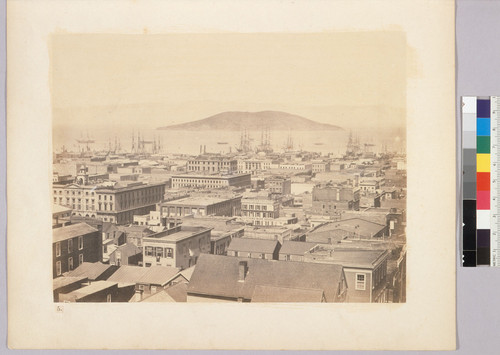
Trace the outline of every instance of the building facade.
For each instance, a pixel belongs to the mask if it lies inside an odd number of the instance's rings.
[[[211,229],[203,227],[183,227],[179,226],[169,230],[151,235],[143,239],[143,263],[144,267],[157,266],[169,266],[184,269],[195,265],[200,254],[205,253],[210,253]]]
[[[194,159],[188,160],[187,165],[187,171],[190,172],[215,173],[219,173],[223,172],[227,173],[236,172],[238,169],[238,163],[236,159],[225,158],[221,157],[200,156]]]
[[[291,179],[286,177],[273,177],[266,180],[266,188],[272,193],[278,194],[289,195],[291,194]]]
[[[78,223],[54,229],[53,230],[53,241],[52,245],[53,253],[53,278],[57,277],[76,268],[84,262],[97,262],[102,260],[102,239],[99,231],[85,223]]]
[[[146,184],[141,182],[128,183],[106,182],[95,185],[84,184],[56,185],[53,186],[53,198],[59,205],[66,206],[73,209],[72,215],[96,218],[106,222],[111,222],[119,224],[127,224],[133,222],[133,216],[146,214],[155,209],[156,203],[161,202],[165,193],[165,183]]]
[[[226,188],[230,186],[243,187],[251,186],[251,174],[216,175],[202,175],[187,174],[183,175],[173,175],[171,184],[173,189],[184,188],[210,188],[208,189]]]
[[[164,217],[179,217],[191,215],[196,216],[225,216],[230,217],[235,216],[239,216],[241,212],[241,196],[229,198],[208,197],[188,197],[177,200],[162,203],[160,206],[161,216]]]

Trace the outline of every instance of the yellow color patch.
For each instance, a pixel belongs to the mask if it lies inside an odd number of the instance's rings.
[[[490,154],[477,154],[477,172],[490,172]]]

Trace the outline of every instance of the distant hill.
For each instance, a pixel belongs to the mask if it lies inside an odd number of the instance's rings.
[[[244,112],[238,111],[233,112],[224,112],[199,120],[181,124],[159,127],[158,130],[191,130],[195,131],[208,130],[241,131],[245,129],[249,131],[259,131],[264,129],[277,130],[299,130],[304,131],[309,130],[313,131],[320,130],[344,130],[341,127],[329,124],[319,123],[300,116],[284,112],[277,111]]]

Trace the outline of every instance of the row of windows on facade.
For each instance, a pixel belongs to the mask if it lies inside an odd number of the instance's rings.
[[[154,202],[153,198],[147,198],[137,199],[131,202],[127,201],[122,202],[123,208],[127,208],[133,203],[141,202],[142,203],[147,203]],[[103,203],[99,202],[98,205],[98,210],[101,211],[113,210],[113,203],[110,202],[109,204],[106,202]],[[70,201],[70,199],[66,197],[66,205],[70,205],[70,202],[73,202],[71,208],[81,210],[83,205],[80,204],[76,205],[75,202],[76,202],[74,198]],[[83,210],[90,210],[94,211],[96,206],[92,205],[96,202],[92,198],[91,205],[84,205]],[[59,204],[63,204],[63,198],[59,196]],[[57,197],[54,197],[54,203],[57,203]],[[85,202],[88,204],[89,203],[88,198]],[[81,199],[78,199],[78,202],[81,203]],[[108,207],[109,206],[109,210]]]
[[[144,253],[146,256],[163,257],[163,255],[172,255],[167,257],[173,257],[173,248],[165,248],[161,247],[145,246],[144,249]],[[187,254],[189,250],[193,248],[193,242],[190,240],[188,244],[180,245],[178,246],[179,254]],[[198,248],[201,248],[204,243],[210,243],[210,237],[206,236],[198,239]],[[165,251],[162,250],[165,249]]]
[[[274,218],[274,213],[272,212],[259,212],[243,211],[242,214],[242,216],[247,217],[253,217],[270,218]]]
[[[61,261],[57,261],[56,264],[56,275],[59,276],[62,274],[62,266]],[[68,260],[68,271],[72,271],[74,268],[74,266],[73,257],[69,257]],[[76,266],[83,264],[84,260],[84,258],[83,254],[79,254],[78,259],[78,265]]]
[[[126,198],[129,194],[131,198],[136,197],[147,195],[153,195],[157,193],[161,193],[161,188],[160,188],[154,187],[156,188],[150,188],[145,190],[141,190],[129,192],[123,196]],[[113,199],[113,195],[111,194],[107,195],[101,194],[98,195],[99,200],[103,199],[107,201],[108,197],[111,202]],[[72,195],[81,195],[84,193],[80,190],[76,191],[72,190]],[[53,190],[54,195],[58,195],[56,194],[62,195],[63,191],[64,190]],[[89,197],[89,191],[85,191],[85,195]],[[94,191],[90,191],[90,196],[94,196]],[[70,190],[65,190],[67,195],[71,194],[70,193]]]
[[[72,253],[74,251],[73,240],[73,239],[77,239],[75,238],[71,239],[68,239],[67,247],[68,253]],[[78,250],[82,250],[84,248],[83,237],[84,236],[79,236],[78,239]],[[61,244],[62,243],[58,242],[56,244],[56,257],[62,256],[61,255]]]
[[[213,185],[220,185],[227,184],[227,181],[225,180],[204,179],[196,179],[182,178],[178,178],[174,180],[174,182],[181,183],[192,183],[207,184],[209,183]]]
[[[268,205],[252,205],[242,204],[242,209],[256,210],[260,210],[267,211]],[[271,211],[273,206],[270,205],[269,206]]]
[[[259,253],[255,254],[255,253],[253,254],[249,252],[241,252],[235,251],[233,252],[235,257],[239,257],[237,256],[252,258],[252,254],[254,258],[266,259],[265,258],[265,254],[263,253]],[[258,255],[257,256],[257,257],[254,256]]]

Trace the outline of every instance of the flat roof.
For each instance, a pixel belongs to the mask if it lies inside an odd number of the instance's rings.
[[[79,223],[57,228],[53,229],[53,242],[57,242],[84,235],[92,233],[98,231],[98,230],[85,223]]]
[[[223,198],[215,197],[207,197],[197,196],[195,197],[188,197],[162,203],[161,206],[174,206],[182,204],[183,205],[191,205],[206,206],[215,204],[238,198],[238,197]]]
[[[247,176],[251,176],[251,174],[249,173],[243,173],[241,174],[235,174],[221,175],[217,174],[213,175],[193,174],[191,174],[173,175],[172,178],[202,178],[207,179],[205,178],[218,179],[227,179],[236,177]]]
[[[188,227],[181,227],[181,231],[173,233],[169,235],[166,235],[162,237],[152,237],[148,236],[143,238],[143,242],[175,242],[192,237],[201,233],[207,231],[211,230],[211,228],[201,227],[190,226]]]

